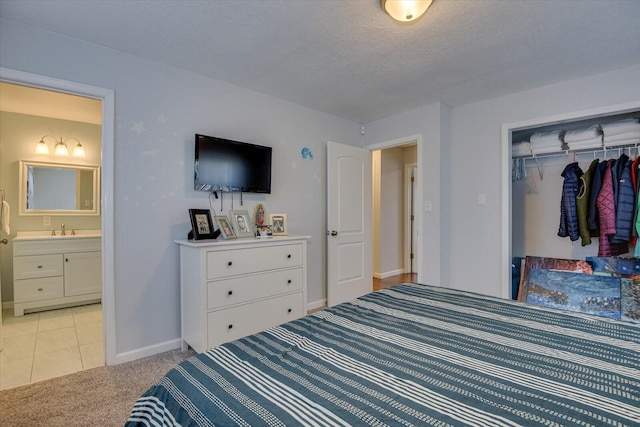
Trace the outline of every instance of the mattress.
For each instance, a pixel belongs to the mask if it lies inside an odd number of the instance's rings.
[[[593,425],[640,426],[640,325],[617,321],[420,284],[408,283],[385,289],[198,354],[175,366],[135,403],[127,426],[151,425],[236,426],[297,426],[431,425],[438,426]]]

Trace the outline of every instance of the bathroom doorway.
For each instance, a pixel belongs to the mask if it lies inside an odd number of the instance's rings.
[[[113,296],[113,248],[113,208],[103,209],[98,217],[66,215],[31,215],[24,218],[18,216],[18,197],[16,183],[18,176],[18,160],[35,160],[48,163],[60,163],[102,166],[99,202],[102,206],[104,199],[112,195],[113,167],[113,131],[104,126],[113,127],[113,92],[111,91],[11,70],[2,69],[3,86],[0,97],[13,90],[20,94],[15,103],[0,99],[0,112],[4,130],[6,123],[15,136],[18,123],[29,123],[28,130],[22,138],[4,136],[0,153],[0,188],[14,193],[9,199],[13,202],[10,242],[23,227],[31,230],[61,233],[63,223],[67,232],[91,229],[102,232],[102,301],[70,307],[63,307],[10,318],[13,297],[12,252],[10,243],[0,249],[0,261],[2,265],[3,338],[5,355],[11,354],[10,369],[2,369],[1,373],[11,373],[11,378],[0,378],[0,388],[6,388],[103,365],[115,359],[114,343],[115,339]],[[55,158],[55,146],[60,138],[68,144],[69,157]],[[48,146],[50,155],[35,154],[36,146],[42,138]],[[21,158],[11,162],[5,150],[10,142]],[[85,151],[85,158],[73,158],[73,150],[80,143]],[[55,351],[59,356],[66,355],[66,362],[61,364],[55,360]],[[24,380],[27,370],[31,375],[28,381]],[[47,371],[38,366],[56,367]],[[37,94],[46,97],[33,99]],[[47,134],[54,138],[43,138]],[[7,351],[9,343],[12,351]],[[90,203],[83,199],[82,204]]]

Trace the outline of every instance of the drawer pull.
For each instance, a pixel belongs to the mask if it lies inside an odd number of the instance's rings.
[[[229,326],[228,324],[228,329],[232,329],[233,327],[233,326],[231,323]]]
[[[231,290],[230,291],[229,289],[228,294],[230,297],[233,293],[233,291]]]
[[[291,259],[292,255],[291,257],[291,254],[288,254],[287,257],[289,259]]]
[[[288,310],[288,313],[291,313],[292,311],[292,310],[290,307]]]
[[[39,292],[43,291],[43,288],[39,288],[37,289]]]
[[[233,262],[232,264],[232,261],[229,261],[228,264],[228,266],[232,266]]]
[[[290,279],[286,282],[289,284],[293,283],[292,282],[292,280]]]
[[[38,269],[42,269],[44,267],[42,265],[38,265],[37,267]]]
[[[67,258],[65,258],[65,262],[69,262],[69,259]]]

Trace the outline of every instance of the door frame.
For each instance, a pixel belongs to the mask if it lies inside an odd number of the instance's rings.
[[[411,222],[410,217],[412,204],[411,177],[411,172],[415,167],[416,171],[416,175],[418,175],[417,171],[418,163],[416,162],[405,164],[405,209],[408,214],[404,215],[404,225],[405,243],[404,248],[405,252],[404,257],[404,265],[405,273],[412,273],[411,253],[413,248],[411,247],[413,230],[411,228]],[[414,182],[413,195],[414,228],[417,224],[417,218],[418,206],[416,202],[418,180],[419,175]],[[415,262],[413,264],[413,270],[419,271]],[[420,255],[416,246],[416,252],[418,256]],[[416,243],[420,240],[416,238]]]
[[[113,90],[55,78],[47,76],[0,67],[0,81],[96,99],[102,101],[101,188],[102,256],[102,296],[105,364],[114,366],[117,362],[115,307],[114,228],[114,164],[115,94]]]
[[[422,214],[423,210],[421,208],[423,205],[422,184],[420,180],[423,175],[422,170],[423,140],[422,134],[414,134],[365,146],[363,147],[372,151],[380,150],[413,144],[417,145],[417,171],[418,179],[416,180],[415,195],[415,219],[414,224],[416,225],[418,238],[417,249],[420,258],[415,260],[418,264],[418,269],[417,282],[421,282],[424,269],[422,261],[423,247],[423,238],[421,232],[423,228],[423,218]]]

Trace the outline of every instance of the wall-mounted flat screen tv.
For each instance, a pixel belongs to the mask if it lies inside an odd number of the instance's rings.
[[[195,139],[194,184],[195,190],[211,192],[219,191],[228,192],[271,193],[271,176],[272,148],[268,147],[220,138],[196,134]]]

